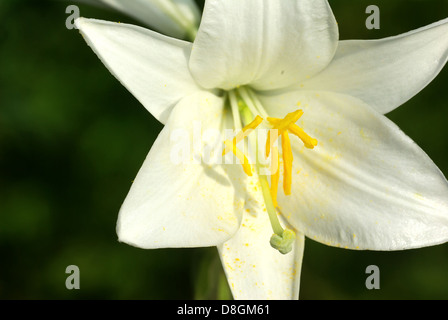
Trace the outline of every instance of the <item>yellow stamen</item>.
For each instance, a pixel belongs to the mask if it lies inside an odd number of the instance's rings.
[[[238,143],[251,133],[263,120],[260,116],[257,115],[254,120],[242,129],[233,139],[233,143],[236,147],[237,142]],[[233,149],[233,146],[231,149],[226,143],[226,148],[224,149],[222,154],[223,156]]]
[[[271,195],[272,200],[275,207],[278,207],[277,200],[278,185],[280,172],[280,164],[278,152],[278,148],[277,147],[273,147],[272,153],[271,164],[271,185],[270,189]]]
[[[244,172],[249,176],[252,176],[252,169],[247,158],[242,151],[237,148],[237,144],[247,136],[259,125],[260,125],[263,120],[260,116],[257,115],[254,120],[242,129],[242,131],[237,134],[232,140],[225,140],[224,143],[225,147],[222,153],[223,156],[230,151],[234,153],[239,160],[243,167]]]
[[[279,177],[279,172],[274,173],[272,166],[277,164],[278,160],[278,150],[273,146],[279,135],[281,136],[283,165],[284,169],[283,176],[283,187],[285,195],[291,194],[292,176],[292,167],[293,157],[290,140],[288,132],[295,135],[300,138],[306,147],[312,149],[317,145],[317,140],[305,133],[304,130],[294,123],[303,115],[303,110],[298,110],[288,114],[283,119],[268,117],[267,120],[273,125],[273,129],[269,131],[266,142],[266,157],[268,157],[272,148],[271,169],[271,194],[275,206],[277,206],[277,200],[276,202]]]
[[[294,123],[296,121],[300,118],[303,114],[302,110],[298,110],[295,112],[301,111],[298,118],[294,122],[289,121],[289,123],[286,129],[291,133],[295,135],[300,138],[306,147],[312,149],[318,144],[317,140],[311,137],[303,131],[304,130]],[[289,113],[284,119],[274,118],[268,117],[267,119],[275,128],[279,128],[278,130],[284,129],[287,122],[285,122],[288,116],[295,113]],[[268,147],[266,147],[266,152],[268,155]],[[294,117],[290,117],[290,120],[294,120]],[[274,143],[270,142],[271,146]],[[278,133],[281,134],[281,132]]]
[[[239,150],[236,146],[237,145],[228,140],[225,140],[224,143],[226,147],[226,149],[229,148],[236,156],[239,160],[242,165],[244,171],[248,176],[252,176],[252,169],[247,158],[244,154],[244,153]]]
[[[291,193],[292,175],[292,165],[293,157],[292,153],[290,140],[287,131],[283,131],[281,135],[282,145],[282,151],[284,171],[283,178],[283,187],[285,195],[290,195]]]
[[[292,171],[293,155],[289,133],[296,135],[304,143],[305,147],[312,149],[317,145],[317,140],[311,137],[307,134],[295,122],[303,115],[303,111],[299,109],[286,115],[283,119],[268,117],[267,119],[273,127],[268,133],[266,141],[266,158],[272,153],[271,160],[271,187],[266,191],[271,196],[273,208],[278,207],[277,199],[278,187],[280,172],[279,168],[280,164],[278,147],[274,146],[280,135],[281,139],[283,166],[283,188],[285,195],[291,195],[292,177]],[[260,116],[256,116],[254,120],[247,125],[231,140],[224,141],[225,148],[222,153],[223,156],[229,152],[232,151],[240,161],[244,171],[248,176],[252,176],[252,168],[245,154],[237,148],[237,144],[246,137],[261,124],[263,120]]]
[[[254,120],[242,129],[244,131],[251,129],[252,130],[256,129],[262,122],[264,120],[258,115],[257,115]]]
[[[292,124],[288,127],[288,131],[293,134],[300,138],[304,144],[306,148],[313,149],[317,144],[318,143],[316,139],[312,138],[307,134],[304,131],[304,130],[297,125],[296,124]]]
[[[275,142],[278,138],[278,130],[276,129],[273,129],[269,130],[266,141],[266,158],[269,157],[270,151]]]
[[[268,117],[267,119],[270,123],[274,125],[273,129],[275,129],[279,130],[279,134],[280,134],[285,130],[287,130],[290,125],[295,123],[303,114],[303,111],[300,109],[293,112],[289,113],[282,119]]]

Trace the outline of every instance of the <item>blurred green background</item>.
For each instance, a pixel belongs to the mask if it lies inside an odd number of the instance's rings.
[[[117,213],[142,162],[162,127],[104,67],[76,30],[68,30],[65,26],[67,4],[77,4],[72,1],[0,0],[0,209],[0,299],[185,299],[226,298],[227,290],[215,248],[142,250],[118,242],[115,231]],[[448,244],[415,250],[392,252],[353,251],[329,247],[307,239],[301,281],[300,299],[448,299]],[[331,5],[339,24],[341,39],[373,39],[399,34],[448,17],[448,0],[391,0],[375,1],[331,0]],[[448,66],[422,93],[388,116],[424,149],[444,173],[448,176],[448,136],[446,129],[448,114]],[[78,3],[82,16],[141,24],[119,13]],[[365,7],[374,3],[381,9],[381,30],[366,30]],[[367,265],[377,265],[381,271],[381,290],[367,290],[365,286]],[[66,290],[66,266],[74,264],[81,270],[81,290]]]

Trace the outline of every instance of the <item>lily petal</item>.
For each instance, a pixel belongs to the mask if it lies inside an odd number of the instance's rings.
[[[242,194],[237,185],[238,181],[229,177],[233,168],[242,169],[232,165],[226,172],[221,164],[213,166],[193,160],[198,156],[190,143],[196,130],[205,130],[219,129],[223,122],[223,99],[207,92],[200,92],[185,98],[175,107],[166,125],[155,142],[140,170],[121,208],[117,224],[117,232],[120,241],[143,248],[216,246],[229,239],[237,231],[240,224],[244,199],[238,196]],[[187,144],[185,161],[175,160],[178,151],[176,146],[182,148]],[[222,144],[221,136],[218,143]]]
[[[278,202],[283,213],[290,223],[310,238],[330,245],[354,249],[393,250],[407,249],[439,244],[448,241],[448,182],[442,173],[425,153],[393,123],[360,100],[349,96],[332,93],[293,92],[279,97],[261,98],[273,116],[290,112],[300,101],[304,114],[298,124],[319,141],[313,150],[306,149],[298,142],[294,144],[295,156],[292,191],[293,195],[286,196],[279,192]]]
[[[179,38],[186,36],[186,27],[193,27],[199,25],[200,14],[196,3],[192,0],[173,0],[171,1],[161,0],[99,0],[100,2],[105,3],[114,8],[121,11],[158,30],[167,35]]]
[[[448,18],[424,27],[401,35],[378,40],[352,40],[340,42],[334,59],[326,69],[316,76],[300,84],[300,88],[307,90],[322,90],[348,94],[359,98],[380,112],[384,114],[393,110],[414,96],[433,80],[448,60]]]
[[[252,299],[266,300],[279,299],[283,300],[298,299],[301,268],[304,248],[304,235],[296,232],[296,239],[292,251],[285,255],[280,253],[269,245],[269,240],[273,233],[267,213],[263,210],[264,204],[262,200],[255,203],[249,202],[244,213],[241,226],[237,233],[229,240],[218,247],[220,258],[234,298],[247,300]]]
[[[188,61],[191,48],[190,43],[164,36],[152,31],[136,26],[91,19],[80,18],[75,21],[77,26],[87,42],[110,71],[145,107],[153,116],[163,123],[165,123],[174,105],[182,98],[199,90],[188,69]]]
[[[208,0],[205,5],[202,21],[194,44],[189,66],[197,81],[205,88],[217,87],[227,89],[250,83],[253,88],[262,90],[282,88],[312,76],[322,70],[331,61],[337,46],[338,30],[334,16],[326,0],[284,0],[280,1],[262,0]]]

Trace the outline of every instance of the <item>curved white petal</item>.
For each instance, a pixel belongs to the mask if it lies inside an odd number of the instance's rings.
[[[190,43],[163,36],[155,32],[136,26],[91,19],[80,18],[75,21],[77,26],[87,42],[110,71],[160,122],[165,123],[173,107],[179,100],[188,95],[199,90],[199,88],[191,76],[187,65],[191,48]]]
[[[280,1],[262,0],[208,0],[205,5],[202,21],[194,44],[189,67],[197,81],[206,88],[217,87],[227,89],[250,83],[254,88],[263,90],[282,88],[314,75],[325,67],[330,61],[337,47],[338,31],[335,19],[326,0],[284,0]]]
[[[237,233],[229,240],[218,247],[221,261],[233,295],[234,299],[261,300],[271,299],[280,300],[298,299],[301,268],[304,248],[304,235],[296,232],[296,241],[291,252],[284,255],[272,248],[269,242],[273,232],[262,200],[255,202],[252,197],[252,202],[248,202],[244,212],[241,226]],[[258,192],[261,188],[257,186]],[[255,188],[256,184],[251,187]]]
[[[100,2],[105,3],[114,8],[121,11],[162,32],[167,35],[180,38],[184,37],[187,33],[186,29],[195,27],[199,24],[200,14],[197,6],[194,0],[173,0],[169,1],[165,0],[99,0]]]
[[[352,40],[340,42],[334,59],[326,69],[316,76],[300,84],[300,89],[311,90],[324,90],[347,94],[361,99],[383,114],[393,110],[414,96],[435,78],[448,60],[448,18],[427,26],[398,36],[377,40]]]
[[[245,198],[237,184],[239,180],[230,177],[233,166],[225,170],[222,165],[208,165],[203,161],[197,161],[202,149],[200,144],[197,149],[194,143],[222,144],[219,130],[223,121],[223,99],[207,92],[200,92],[184,99],[175,107],[167,123],[154,144],[139,172],[120,211],[117,226],[117,232],[120,241],[143,248],[182,247],[215,246],[227,240],[238,230]],[[213,141],[211,130],[215,130],[217,141]],[[209,134],[204,133],[208,130]]]
[[[312,239],[331,245],[355,249],[390,250],[406,249],[438,244],[448,241],[448,183],[442,173],[425,153],[393,123],[358,99],[348,96],[332,93],[296,92],[277,97],[261,98],[272,115],[279,117],[294,109],[300,101],[304,114],[298,123],[309,134],[318,140],[318,145],[312,150],[304,148],[302,143],[294,137],[294,153],[292,196],[286,196],[280,191],[278,199],[282,212],[291,224]]]

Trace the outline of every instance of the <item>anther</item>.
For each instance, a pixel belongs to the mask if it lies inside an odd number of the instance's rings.
[[[244,171],[248,176],[252,176],[252,169],[247,158],[242,151],[237,148],[237,144],[247,136],[255,129],[260,125],[263,120],[260,116],[256,116],[254,120],[242,129],[232,140],[225,140],[224,143],[225,147],[222,153],[223,156],[230,151],[234,153],[241,163]]]
[[[266,141],[266,157],[270,156],[271,150],[275,142],[280,135],[281,139],[283,164],[284,171],[283,174],[283,187],[285,195],[291,194],[292,176],[292,165],[293,157],[289,135],[288,133],[293,134],[300,138],[306,147],[312,149],[317,145],[317,140],[306,134],[302,128],[294,123],[303,115],[303,111],[299,109],[286,115],[283,119],[268,117],[267,120],[274,126],[269,132]],[[271,176],[271,193],[275,204],[276,202],[276,198],[277,188],[274,183],[278,184],[278,175],[276,176]],[[278,156],[278,154],[274,156],[272,157]]]

